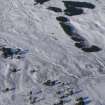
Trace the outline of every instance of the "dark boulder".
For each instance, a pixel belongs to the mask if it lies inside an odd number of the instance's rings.
[[[85,8],[94,9],[95,7],[95,5],[91,3],[87,2],[83,2],[75,1],[63,1],[66,8],[68,8],[72,6],[75,7],[80,7]]]
[[[72,36],[75,32],[76,34],[76,31],[74,27],[73,28],[72,24],[68,23],[60,22],[60,24],[64,31],[67,35]]]
[[[47,80],[47,81],[43,83],[44,85],[49,86],[54,86],[56,83],[56,81]]]
[[[71,36],[71,39],[77,42],[85,41],[85,39],[81,36],[79,34],[75,34]]]
[[[81,49],[85,52],[98,52],[102,50],[102,49],[97,46],[93,45],[91,47],[87,48],[83,48]]]
[[[46,9],[48,9],[55,12],[62,12],[62,9],[61,9],[57,7],[49,7]]]
[[[71,7],[68,8],[64,10],[65,15],[72,16],[76,15],[80,15],[84,13],[83,9],[71,6]]]
[[[58,16],[60,17],[56,17],[56,21],[57,20],[61,22],[68,22],[69,20],[69,19],[63,16]]]
[[[81,42],[77,42],[79,43],[75,43],[75,46],[78,48],[84,48],[85,46],[85,44]]]
[[[35,5],[38,4],[42,4],[51,0],[33,0],[35,1]]]

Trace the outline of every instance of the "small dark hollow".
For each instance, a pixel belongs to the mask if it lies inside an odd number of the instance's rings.
[[[74,105],[85,105],[84,101],[79,101],[79,102]]]
[[[3,53],[3,57],[5,58],[9,57],[13,57],[13,55],[17,55],[21,50],[19,49],[7,48],[4,47],[0,49]]]
[[[7,88],[4,90],[6,92],[10,90],[11,89]]]
[[[7,88],[2,91],[4,92],[8,92],[16,89],[14,88],[9,89],[11,88],[9,88]]]
[[[30,104],[32,104],[36,103],[37,97],[32,97],[28,98],[30,99]]]
[[[80,15],[84,13],[83,9],[79,8],[77,8],[72,6],[64,10],[65,15],[72,16],[76,15]]]
[[[34,73],[36,72],[36,71],[34,69],[29,72]]]
[[[57,7],[50,7],[46,8],[48,9],[55,12],[62,12],[62,9]]]
[[[32,95],[32,91],[30,91],[29,94]]]
[[[56,21],[57,20],[61,22],[68,22],[69,20],[69,19],[63,16],[58,16],[60,17],[56,17]]]
[[[95,5],[91,3],[87,2],[83,2],[73,1],[63,1],[65,6],[67,7],[65,8],[68,8],[72,6],[75,7],[81,7],[85,8],[94,9],[95,7]]]
[[[98,52],[102,50],[102,49],[94,45],[90,46],[92,47],[87,48],[83,48],[81,49],[85,52]]]
[[[12,72],[17,72],[21,70],[19,69],[13,68],[11,71]]]

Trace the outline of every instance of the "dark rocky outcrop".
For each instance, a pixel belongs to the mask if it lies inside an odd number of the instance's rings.
[[[83,42],[77,42],[79,43],[75,43],[75,46],[78,48],[84,48],[85,47],[86,48]]]
[[[73,26],[68,23],[60,22],[60,24],[64,31],[67,35],[72,36],[74,34],[75,30]]]
[[[68,22],[69,20],[69,19],[63,16],[58,16],[60,17],[56,17],[56,21],[57,20],[60,22]]]
[[[35,5],[38,4],[42,4],[51,0],[34,0],[35,2],[34,6]]]
[[[71,16],[83,14],[84,13],[83,9],[71,6],[71,7],[68,8],[64,10],[65,15]]]
[[[103,50],[97,46],[93,45],[91,47],[87,48],[83,48],[81,49],[85,52],[97,52]]]
[[[76,7],[86,8],[93,9],[95,8],[95,5],[91,3],[87,2],[83,2],[75,1],[63,1],[65,6],[67,7],[65,8],[70,8],[71,6]]]
[[[71,37],[71,39],[77,42],[81,42],[85,41],[85,38],[84,38],[78,34],[73,34]]]
[[[57,7],[50,7],[46,8],[48,9],[55,12],[62,12],[62,9]]]

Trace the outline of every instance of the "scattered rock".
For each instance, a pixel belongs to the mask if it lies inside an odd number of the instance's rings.
[[[51,0],[34,0],[35,2],[34,6],[35,5],[38,4],[42,4]]]
[[[81,36],[79,34],[75,34],[71,36],[71,39],[77,42],[82,42],[86,40]]]
[[[14,55],[20,56],[21,58],[21,55],[25,54],[29,51],[27,50],[22,50],[18,48],[10,48],[2,47],[1,49],[0,47],[0,51],[2,51],[2,55],[4,58],[8,58],[9,57],[13,58]]]
[[[98,52],[102,50],[102,49],[97,46],[93,45],[91,47],[87,48],[83,48],[81,49],[85,52]]]
[[[42,84],[45,84],[43,85],[49,86],[53,86],[60,83],[61,82],[57,82],[57,80],[52,80],[54,81],[48,80]]]
[[[64,10],[65,15],[71,16],[83,14],[84,13],[83,9],[75,7],[72,7],[72,6]]]
[[[64,105],[63,99],[62,101],[61,99],[59,103],[55,103],[54,105]]]
[[[74,27],[73,27],[69,24],[68,23],[60,22],[60,24],[64,31],[67,35],[72,36],[73,35],[75,30]]]
[[[30,97],[30,104],[32,104],[36,103],[37,97],[32,98],[34,97]]]
[[[10,70],[10,71],[15,73],[16,72],[20,71],[20,69],[13,68],[13,69]]]
[[[77,42],[79,43],[75,43],[75,46],[78,48],[84,48],[85,46],[84,42]]]
[[[65,8],[68,8],[72,6],[75,7],[80,7],[85,8],[94,9],[95,7],[95,5],[91,3],[87,2],[83,2],[75,1],[63,1],[65,6],[67,7]]]
[[[79,102],[74,105],[84,105],[86,104],[82,101]]]
[[[16,88],[6,88],[3,90],[1,91],[5,93],[6,92],[8,92],[14,90]]]
[[[68,19],[67,18],[63,16],[58,16],[60,17],[56,17],[56,21],[57,20],[61,22],[68,22],[70,20]]]
[[[77,101],[83,101],[83,97],[80,97],[75,100]]]
[[[62,12],[62,9],[61,9],[57,7],[49,7],[46,9],[48,9],[55,12]]]

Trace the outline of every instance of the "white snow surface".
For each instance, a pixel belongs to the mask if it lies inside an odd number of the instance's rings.
[[[37,97],[36,101],[33,105],[53,105],[59,102],[59,98],[60,96],[55,93],[60,90],[65,91],[61,94],[65,94],[69,89],[73,89],[74,92],[80,90],[82,91],[69,96],[64,100],[69,101],[64,103],[64,105],[75,105],[77,98],[82,97],[89,97],[90,103],[85,105],[105,105],[105,46],[105,8],[104,3],[105,5],[105,0],[76,0],[79,1],[83,1],[92,3],[96,6],[95,9],[84,9],[85,13],[80,15],[68,17],[70,21],[75,27],[80,35],[84,37],[91,43],[103,49],[98,52],[92,52],[90,53],[84,52],[80,49],[74,46],[74,41],[67,35],[65,33],[61,27],[56,19],[57,16],[64,16],[64,13],[56,13],[45,8],[52,6],[61,7],[59,8],[66,9],[62,1],[63,0],[51,0],[46,2],[42,5],[39,4],[35,5],[33,0],[0,0],[0,46],[6,45],[4,46],[11,48],[15,48],[28,49],[29,51],[24,58],[18,59],[14,58],[12,59],[10,58],[4,59],[0,51],[0,105],[32,105],[30,101],[30,91],[32,91],[33,98]],[[57,80],[62,83],[69,83],[69,85],[64,85],[58,84],[55,86],[46,86],[42,84],[47,80]],[[10,69],[14,67],[21,70],[15,73],[10,72]],[[15,88],[12,90],[7,92],[3,92],[7,88]],[[34,73],[30,72],[35,69]]]

